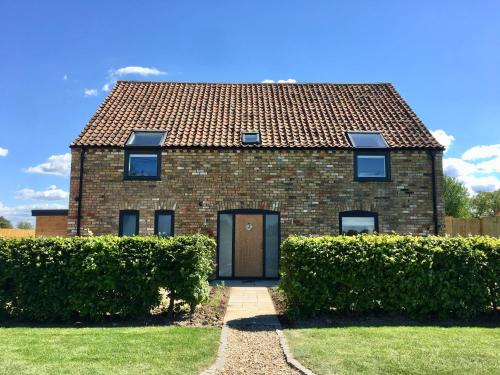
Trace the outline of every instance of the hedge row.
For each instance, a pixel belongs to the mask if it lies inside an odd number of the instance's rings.
[[[308,316],[331,310],[364,312],[380,310],[392,313],[405,313],[414,317],[428,317],[432,316],[470,318],[499,305],[500,289],[500,239],[485,237],[453,238],[441,237],[421,237],[386,235],[361,235],[357,236],[317,237],[291,237],[282,244],[282,270],[280,286],[284,290],[291,314],[298,316]]]
[[[0,313],[39,322],[64,321],[77,318],[98,321],[109,315],[117,314],[125,318],[134,318],[146,315],[151,308],[158,305],[160,300],[159,288],[166,288],[175,300],[181,300],[193,306],[205,299],[208,294],[208,278],[213,270],[214,241],[204,235],[167,237],[116,237],[112,236],[92,237],[17,239],[0,239]]]

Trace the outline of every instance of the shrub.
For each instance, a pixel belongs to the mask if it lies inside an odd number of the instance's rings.
[[[485,237],[452,238],[431,236],[423,237],[388,235],[361,235],[357,236],[317,237],[290,237],[282,244],[281,277],[280,286],[285,293],[290,313],[297,316],[306,316],[331,310],[367,312],[377,310],[393,313],[405,313],[415,317],[427,317],[431,316],[469,318],[498,305],[500,294],[500,239]]]
[[[39,322],[64,321],[75,318],[99,321],[107,315],[118,315],[124,318],[135,318],[146,315],[151,308],[158,305],[160,299],[159,288],[166,288],[174,298],[194,306],[205,299],[208,294],[208,278],[213,270],[213,257],[215,242],[204,235],[167,237],[116,237],[112,236],[92,237],[17,239],[0,239],[0,313]]]

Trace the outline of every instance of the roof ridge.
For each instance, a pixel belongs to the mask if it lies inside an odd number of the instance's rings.
[[[117,83],[140,83],[163,84],[175,84],[198,85],[264,85],[325,85],[348,86],[359,86],[368,85],[372,86],[379,85],[385,86],[389,85],[392,86],[392,82],[294,82],[296,83],[286,82],[281,83],[275,82],[271,83],[257,82],[199,82],[177,81],[166,81],[144,80],[117,80]]]

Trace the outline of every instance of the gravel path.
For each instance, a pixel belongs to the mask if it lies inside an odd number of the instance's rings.
[[[251,374],[299,374],[299,372],[291,368],[287,363],[279,343],[278,337],[274,329],[264,330],[258,327],[240,327],[236,328],[230,328],[229,332],[228,347],[224,366],[223,370],[218,373],[222,375]]]
[[[300,374],[289,366],[280,345],[276,329],[280,326],[270,295],[265,287],[258,287],[248,288],[242,287],[236,288],[232,287],[226,314],[225,322],[229,328],[228,337],[228,345],[225,355],[224,368],[217,374],[224,375],[251,374]]]

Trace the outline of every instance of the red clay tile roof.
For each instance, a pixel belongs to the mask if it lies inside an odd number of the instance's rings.
[[[270,148],[352,148],[345,132],[352,130],[381,131],[391,148],[442,148],[391,84],[333,84],[325,83],[277,84],[190,83],[119,81],[82,132],[71,146],[124,146],[133,130],[146,129],[159,129],[167,131],[164,147],[247,147]],[[240,134],[244,131],[260,131],[262,144],[254,146],[242,146]]]

